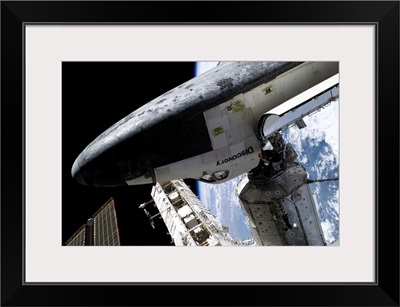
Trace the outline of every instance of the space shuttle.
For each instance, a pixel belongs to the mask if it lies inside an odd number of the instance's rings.
[[[211,184],[219,184],[260,167],[260,157],[268,153],[265,158],[272,161],[270,165],[279,165],[285,172],[293,166],[294,161],[285,162],[288,151],[282,149],[278,155],[274,152],[279,142],[272,142],[281,128],[296,124],[300,129],[304,124],[302,118],[324,106],[337,95],[339,66],[339,62],[313,62],[224,62],[152,100],[123,118],[101,134],[84,149],[76,159],[72,167],[72,176],[78,183],[89,186],[104,187],[151,184],[177,179],[194,179]],[[250,180],[250,185],[256,182],[254,178]],[[268,169],[273,178],[274,170]]]

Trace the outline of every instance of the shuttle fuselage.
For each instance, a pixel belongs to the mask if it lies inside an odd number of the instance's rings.
[[[85,148],[77,158],[72,168],[72,175],[79,183],[92,186],[111,186],[149,184],[176,179],[192,178],[211,183],[222,183],[248,171],[258,165],[261,145],[257,130],[260,117],[265,113],[301,93],[338,73],[338,62],[229,62],[223,63],[156,98],[130,114],[104,132]]]

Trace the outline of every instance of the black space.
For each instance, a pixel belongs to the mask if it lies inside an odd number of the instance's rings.
[[[71,168],[75,159],[86,146],[100,134],[118,121],[144,104],[194,77],[195,71],[195,63],[191,62],[62,62],[62,245],[110,198],[114,198],[120,235],[121,245],[147,246],[152,245],[173,245],[162,220],[156,218],[156,229],[152,228],[148,219],[143,211],[137,207],[141,204],[150,200],[151,185],[105,188],[82,186],[71,177]],[[188,179],[187,183],[194,189],[196,185]]]

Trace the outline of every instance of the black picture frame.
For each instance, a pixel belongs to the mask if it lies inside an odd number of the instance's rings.
[[[399,142],[399,1],[296,1],[216,2],[94,1],[1,1],[1,302],[2,306],[169,306],[208,306],[212,305],[253,306],[399,306],[399,200],[398,196]],[[322,23],[339,24],[370,24],[376,27],[376,126],[376,200],[376,282],[364,284],[343,283],[331,284],[239,284],[197,283],[179,284],[60,284],[43,284],[37,285],[24,283],[24,214],[24,124],[24,24],[33,22],[46,24],[57,23],[163,23],[185,24],[190,23],[247,24],[318,24]],[[188,299],[181,297],[178,293],[184,293]]]

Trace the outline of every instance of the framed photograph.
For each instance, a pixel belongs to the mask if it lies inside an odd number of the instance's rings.
[[[281,306],[399,306],[399,202],[398,198],[399,6],[398,1],[317,2],[180,2],[128,1],[116,2],[2,1],[1,6],[1,149],[1,304],[5,306],[120,306],[220,305]],[[303,103],[290,108],[290,116],[319,113],[320,117],[304,121],[290,117],[281,126],[296,124],[308,141],[296,144],[297,132],[284,132],[278,142],[290,142],[308,174],[307,187],[324,181],[328,185],[307,190],[320,220],[314,228],[304,225],[311,213],[286,213],[297,201],[293,195],[287,208],[277,195],[285,190],[282,179],[278,179],[281,190],[272,190],[281,211],[271,211],[271,222],[245,212],[254,213],[256,202],[241,183],[243,170],[237,166],[242,161],[262,163],[247,174],[250,190],[261,169],[271,177],[293,167],[285,162],[291,152],[286,146],[279,157],[273,154],[274,142],[269,137],[259,156],[246,129],[230,124],[231,118],[245,122],[247,117],[271,120],[248,92],[258,90],[278,105],[294,97],[283,96],[293,90],[305,94],[306,74],[337,78],[329,89],[330,97],[312,110]],[[170,188],[157,182],[186,177],[178,183],[207,205],[208,218],[218,216],[223,223],[214,239],[206,238],[185,203],[175,207],[190,232],[184,235],[167,221],[169,209],[157,205],[167,191],[170,204],[177,204],[179,196]],[[254,76],[263,62],[274,79],[240,87],[241,74],[248,69]],[[173,101],[190,97],[193,90],[201,100],[190,105]],[[207,82],[214,78],[221,91],[210,98],[204,97],[213,90]],[[265,234],[278,224],[288,236]],[[218,191],[210,189],[210,182],[231,182]],[[209,155],[197,160],[195,153],[215,152],[215,162]],[[116,166],[123,175],[122,185],[112,174]],[[92,171],[91,166],[100,164],[110,173]],[[133,118],[134,132],[126,133],[125,125]],[[187,136],[196,141],[175,149]],[[269,129],[259,125],[259,134],[266,135]],[[295,236],[299,228],[305,233],[301,240]],[[235,72],[235,78],[226,78],[225,71]],[[310,95],[310,100],[317,101],[324,95]],[[260,190],[265,199],[271,190]],[[234,203],[233,196],[240,199],[240,205]],[[223,105],[217,98],[226,95]],[[140,164],[129,159],[136,156]],[[185,94],[175,94],[183,88]]]

